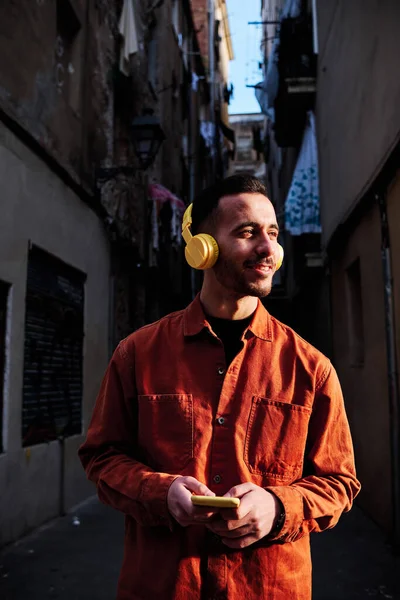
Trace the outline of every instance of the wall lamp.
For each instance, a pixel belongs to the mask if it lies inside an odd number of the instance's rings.
[[[128,166],[120,166],[96,169],[96,188],[99,182],[103,183],[113,178],[119,174],[132,175],[138,170],[146,170],[154,161],[162,143],[166,137],[158,119],[153,114],[152,109],[145,109],[142,116],[135,117],[132,122],[131,127],[132,141],[135,153],[139,162],[139,168]]]

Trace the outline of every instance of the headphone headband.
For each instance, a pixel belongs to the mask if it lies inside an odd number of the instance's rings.
[[[193,204],[190,204],[185,211],[182,222],[182,235],[186,243],[185,256],[188,263],[192,268],[203,270],[210,268],[215,264],[219,254],[219,249],[216,241],[210,234],[198,234],[193,236],[190,230],[192,223],[192,212]]]
[[[186,209],[183,216],[182,225],[182,232],[186,227],[190,227],[192,224],[192,213],[193,203],[191,203]]]
[[[192,212],[193,204],[191,203],[186,209],[182,221],[182,236],[186,242],[185,252],[185,256],[188,263],[192,268],[203,270],[212,268],[217,260],[219,255],[219,250],[217,242],[211,235],[203,233],[197,234],[193,236],[190,230],[192,223]],[[282,264],[284,252],[282,246],[278,245],[278,255],[276,265],[276,270],[278,270]]]

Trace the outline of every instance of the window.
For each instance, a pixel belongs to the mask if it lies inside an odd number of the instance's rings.
[[[358,257],[346,270],[346,279],[348,311],[349,349],[350,365],[356,367],[363,366],[364,362],[364,334],[363,315],[362,294],[361,279],[360,260]]]
[[[3,425],[4,403],[4,375],[5,367],[6,345],[6,330],[7,308],[8,293],[9,291],[9,285],[1,281],[0,282],[0,452],[3,452]]]
[[[22,434],[24,446],[50,441],[60,436],[67,436],[81,433],[81,427],[83,339],[84,275],[80,272],[33,245],[29,252],[26,303],[22,418]]]
[[[236,149],[236,161],[253,161],[253,154],[252,150],[253,146],[253,142],[252,135],[237,135],[236,140],[237,144]]]

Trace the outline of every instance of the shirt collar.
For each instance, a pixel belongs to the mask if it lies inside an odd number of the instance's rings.
[[[183,331],[185,336],[193,336],[198,334],[205,328],[209,328],[207,321],[200,299],[200,294],[198,294],[192,302],[184,311],[183,326]],[[266,341],[272,341],[272,330],[271,317],[259,299],[258,302],[257,307],[252,320],[248,328],[256,337]]]
[[[184,336],[192,336],[196,335],[202,331],[203,329],[208,327],[205,314],[202,305],[200,301],[200,294],[199,293],[184,311],[183,325],[184,331]]]

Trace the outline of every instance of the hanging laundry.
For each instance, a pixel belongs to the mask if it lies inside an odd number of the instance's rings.
[[[198,84],[200,77],[194,72],[192,72],[192,79],[191,86],[193,91],[197,91],[198,89]]]
[[[307,233],[321,233],[320,215],[319,184],[317,146],[315,128],[315,121],[313,113],[310,110],[307,114],[307,121],[300,151],[290,187],[285,204],[285,229],[293,235],[299,235]]]
[[[130,57],[138,51],[138,44],[136,26],[133,5],[133,0],[124,0],[122,11],[119,23],[119,32],[122,37],[122,42],[120,54],[120,60],[119,67],[122,73],[127,76],[130,76],[131,72],[130,61]]]
[[[204,140],[206,146],[210,151],[210,153],[213,157],[216,151],[215,146],[215,126],[213,122],[209,121],[201,121],[200,126],[200,133]]]

